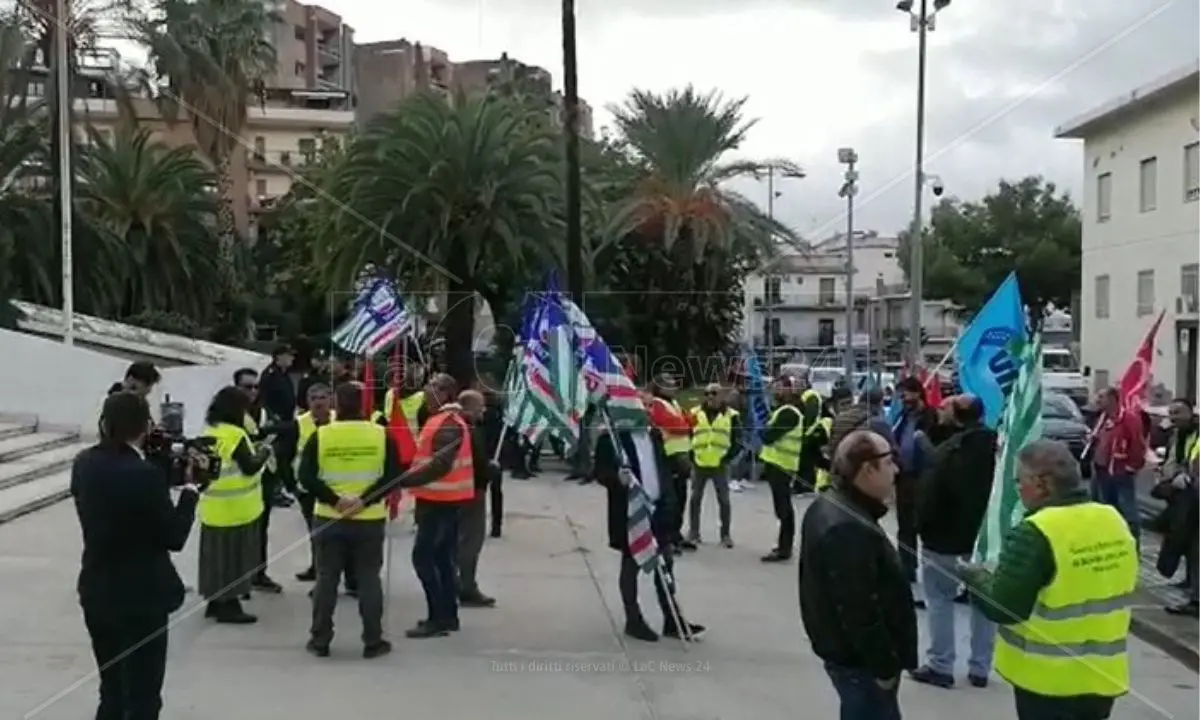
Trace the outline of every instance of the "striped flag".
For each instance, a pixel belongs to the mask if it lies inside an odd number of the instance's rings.
[[[1019,367],[1019,374],[1006,403],[998,428],[998,449],[993,484],[986,514],[975,549],[975,561],[994,565],[998,561],[1005,535],[1024,517],[1025,509],[1018,496],[1018,453],[1030,443],[1042,437],[1043,431],[1042,410],[1042,364],[1041,360],[1042,338],[1039,332],[1030,341],[1018,335],[1010,342],[1009,351]]]
[[[647,492],[640,482],[633,482],[628,489],[627,510],[627,542],[630,553],[635,563],[642,572],[650,573],[658,569],[661,561],[661,555],[651,527],[651,518],[653,511],[653,504]]]
[[[605,409],[615,430],[643,430],[649,427],[648,413],[634,382],[582,310],[569,299],[564,299],[562,304],[574,329],[575,337],[580,349],[584,375],[589,401]]]
[[[539,319],[535,328],[542,352],[529,352],[525,358],[525,375],[528,391],[526,399],[549,424],[549,429],[572,449],[579,440],[582,418],[589,399],[581,370],[582,359],[578,352],[573,328],[561,303],[561,297],[552,286],[539,299]]]
[[[399,336],[412,331],[414,327],[414,318],[407,310],[393,283],[384,278],[377,278],[359,294],[354,303],[350,315],[333,333],[331,339],[333,343],[352,354],[371,356],[385,348]]]

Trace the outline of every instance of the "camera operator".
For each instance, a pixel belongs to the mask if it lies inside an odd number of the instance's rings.
[[[114,383],[109,389],[109,395],[124,391],[130,392],[143,398],[149,395],[155,385],[161,381],[161,375],[152,363],[145,361],[138,361],[131,364],[127,370],[122,381]]]
[[[100,699],[96,717],[158,719],[162,705],[161,692],[166,669],[169,614],[183,605],[185,590],[169,554],[183,549],[194,520],[200,489],[192,480],[195,469],[205,463],[204,458],[190,458],[177,504],[172,505],[168,482],[159,469],[145,461],[141,447],[151,423],[150,408],[142,396],[126,391],[111,394],[103,405],[100,443],[78,454],[72,469],[71,489],[83,536],[82,562],[77,588],[100,677]]]

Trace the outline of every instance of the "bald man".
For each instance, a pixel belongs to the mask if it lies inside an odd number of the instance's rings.
[[[487,455],[483,424],[486,407],[485,399],[481,393],[475,390],[466,390],[459,394],[458,401],[462,408],[462,417],[469,425],[475,487],[474,499],[462,503],[459,511],[458,538],[458,600],[461,607],[493,607],[496,600],[480,591],[477,582],[477,569],[486,531],[486,507],[487,487],[492,478],[494,464]]]

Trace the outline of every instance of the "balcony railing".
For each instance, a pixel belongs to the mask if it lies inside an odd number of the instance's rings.
[[[284,172],[302,169],[316,160],[316,151],[310,152],[288,151],[250,151],[248,159],[248,167],[255,170]]]

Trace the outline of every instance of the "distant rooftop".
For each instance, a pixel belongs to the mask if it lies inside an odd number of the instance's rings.
[[[75,334],[79,341],[91,345],[193,365],[218,365],[235,362],[255,366],[262,363],[264,356],[251,351],[151,330],[118,322],[76,313],[74,317]],[[19,330],[39,335],[60,338],[64,336],[65,320],[61,310],[15,300],[10,303],[23,315],[16,324]]]
[[[1054,136],[1060,138],[1083,139],[1119,122],[1124,121],[1152,107],[1155,103],[1176,98],[1188,93],[1195,95],[1200,87],[1200,60],[1175,70],[1072,119],[1055,129]]]

